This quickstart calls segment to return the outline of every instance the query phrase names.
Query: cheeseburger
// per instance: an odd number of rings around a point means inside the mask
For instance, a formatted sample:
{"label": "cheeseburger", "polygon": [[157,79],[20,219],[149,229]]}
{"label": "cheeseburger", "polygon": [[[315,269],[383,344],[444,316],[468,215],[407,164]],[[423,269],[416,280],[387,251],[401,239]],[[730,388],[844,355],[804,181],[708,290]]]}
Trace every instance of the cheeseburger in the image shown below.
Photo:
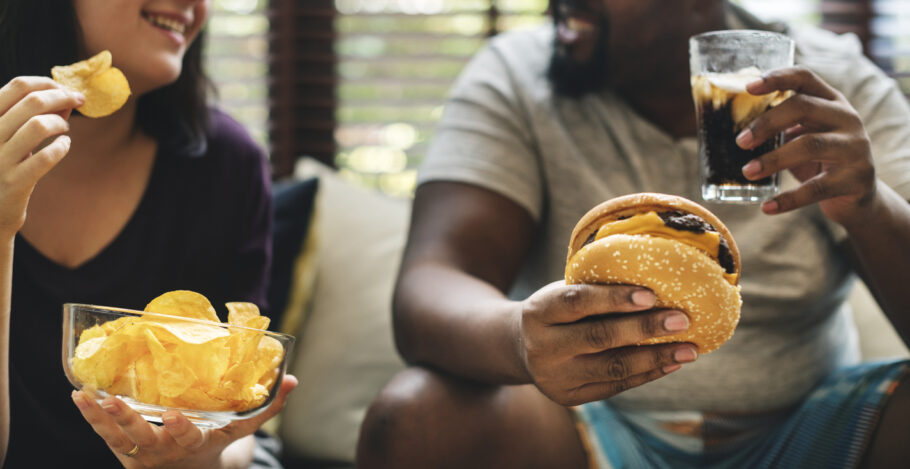
{"label": "cheeseburger", "polygon": [[715,350],[732,336],[740,317],[741,297],[738,283],[741,269],[739,252],[730,232],[716,216],[700,205],[682,197],[653,193],[638,193],[608,200],[593,208],[583,216],[574,228],[568,250],[565,278],[567,284],[621,284],[642,286],[651,289],[657,297],[656,307],[676,309],[688,314],[690,328],[682,333],[645,340],[638,345],[672,342],[690,342],[696,344],[701,355]]}

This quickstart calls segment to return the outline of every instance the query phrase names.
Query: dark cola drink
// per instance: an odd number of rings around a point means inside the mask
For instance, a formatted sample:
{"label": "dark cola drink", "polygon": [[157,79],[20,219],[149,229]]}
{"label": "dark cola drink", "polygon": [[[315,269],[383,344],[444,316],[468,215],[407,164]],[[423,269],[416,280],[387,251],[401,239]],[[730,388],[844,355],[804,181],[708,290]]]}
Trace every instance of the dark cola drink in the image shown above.
{"label": "dark cola drink", "polygon": [[759,78],[760,72],[753,68],[730,73],[708,73],[692,77],[692,89],[698,125],[698,141],[701,169],[702,196],[705,200],[729,202],[751,203],[767,199],[777,193],[779,184],[778,174],[755,181],[747,180],[742,173],[742,167],[750,161],[778,147],[782,142],[782,134],[751,150],[745,150],[736,145],[736,136],[759,115],[786,99],[786,94],[778,92],[759,96],[752,95],[745,90],[747,84]]}

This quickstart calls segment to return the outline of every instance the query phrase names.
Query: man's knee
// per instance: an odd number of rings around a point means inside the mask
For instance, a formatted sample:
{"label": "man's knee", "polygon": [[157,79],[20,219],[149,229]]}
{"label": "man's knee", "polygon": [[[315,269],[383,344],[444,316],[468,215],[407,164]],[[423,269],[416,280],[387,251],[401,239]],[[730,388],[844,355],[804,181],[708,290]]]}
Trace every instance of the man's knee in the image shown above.
{"label": "man's knee", "polygon": [[427,371],[417,368],[410,368],[396,375],[384,388],[370,406],[361,427],[359,450],[367,449],[371,452],[386,452],[393,443],[402,442],[404,434],[415,431],[420,425],[420,420],[428,417],[422,414],[421,409],[432,407],[429,401],[433,399],[432,392],[427,389],[432,378]]}
{"label": "man's knee", "polygon": [[[469,443],[458,439],[471,438],[480,434],[477,430],[482,423],[474,421],[473,416],[484,414],[480,410],[495,388],[472,384],[448,377],[424,368],[412,367],[399,373],[386,386],[372,403],[362,424],[357,452],[358,467],[417,467],[443,455],[456,453],[455,448]],[[458,426],[470,425],[475,431]]]}

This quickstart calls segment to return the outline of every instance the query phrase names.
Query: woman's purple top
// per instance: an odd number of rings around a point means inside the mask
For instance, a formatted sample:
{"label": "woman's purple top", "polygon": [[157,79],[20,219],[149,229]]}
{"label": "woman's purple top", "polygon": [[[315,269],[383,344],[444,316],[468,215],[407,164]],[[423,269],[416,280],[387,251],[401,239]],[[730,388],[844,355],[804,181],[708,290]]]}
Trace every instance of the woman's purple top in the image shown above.
{"label": "woman's purple top", "polygon": [[17,468],[86,467],[122,467],[99,436],[81,416],[70,397],[73,388],[64,375],[61,360],[63,304],[70,302],[104,305],[142,310],[151,299],[165,292],[178,289],[193,290],[208,297],[224,321],[225,301],[250,301],[264,307],[270,254],[271,202],[270,174],[266,157],[240,125],[222,112],[212,111],[206,150],[200,155],[190,155],[166,141],[160,142],[148,186],[134,214],[116,238],[93,258],[73,270],[45,258],[19,235],[15,241],[10,344],[10,378],[11,422],[9,450],[4,467]]}

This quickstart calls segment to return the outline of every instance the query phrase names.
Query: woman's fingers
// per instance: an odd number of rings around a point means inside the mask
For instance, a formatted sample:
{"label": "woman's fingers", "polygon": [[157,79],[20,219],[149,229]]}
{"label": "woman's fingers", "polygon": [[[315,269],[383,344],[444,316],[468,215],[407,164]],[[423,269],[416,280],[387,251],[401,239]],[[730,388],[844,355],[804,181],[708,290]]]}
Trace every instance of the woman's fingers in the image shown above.
{"label": "woman's fingers", "polygon": [[[101,404],[102,408],[120,428],[130,441],[142,448],[151,448],[157,445],[158,438],[152,426],[139,414],[116,397],[109,396],[104,399]],[[125,448],[120,448],[128,452],[133,448],[132,443]]]}
{"label": "woman's fingers", "polygon": [[165,429],[179,446],[184,448],[193,449],[203,446],[206,442],[206,433],[197,427],[178,411],[170,410],[163,414],[162,419]]}
{"label": "woman's fingers", "polygon": [[91,398],[85,392],[79,391],[73,391],[72,398],[83,417],[91,426],[96,433],[101,437],[112,450],[118,453],[125,454],[132,450],[135,444],[121,429],[110,415],[106,412]]}
{"label": "woman's fingers", "polygon": [[58,88],[31,92],[16,103],[6,112],[0,116],[0,143],[8,141],[16,132],[20,128],[34,116],[45,114],[61,113],[60,116],[65,119],[65,112],[82,105],[85,101],[85,97],[80,93],[71,90]]}
{"label": "woman's fingers", "polygon": [[12,171],[15,166],[21,163],[43,142],[50,138],[69,131],[69,123],[58,115],[54,114],[33,115],[23,126],[19,128],[8,142],[0,147],[0,170]]}
{"label": "woman's fingers", "polygon": [[234,422],[213,433],[212,438],[220,438],[225,446],[238,439],[253,433],[264,423],[279,413],[283,408],[286,402],[287,396],[298,384],[297,378],[292,375],[285,375],[276,398],[265,411],[249,419]]}
{"label": "woman's fingers", "polygon": [[22,76],[14,78],[0,89],[0,115],[4,114],[12,108],[17,103],[22,100],[25,96],[34,91],[52,89],[63,89],[65,88],[48,77],[32,76]]}
{"label": "woman's fingers", "polygon": [[40,151],[27,157],[17,170],[22,172],[24,179],[31,181],[37,181],[53,168],[69,151],[71,144],[70,136],[61,135]]}

